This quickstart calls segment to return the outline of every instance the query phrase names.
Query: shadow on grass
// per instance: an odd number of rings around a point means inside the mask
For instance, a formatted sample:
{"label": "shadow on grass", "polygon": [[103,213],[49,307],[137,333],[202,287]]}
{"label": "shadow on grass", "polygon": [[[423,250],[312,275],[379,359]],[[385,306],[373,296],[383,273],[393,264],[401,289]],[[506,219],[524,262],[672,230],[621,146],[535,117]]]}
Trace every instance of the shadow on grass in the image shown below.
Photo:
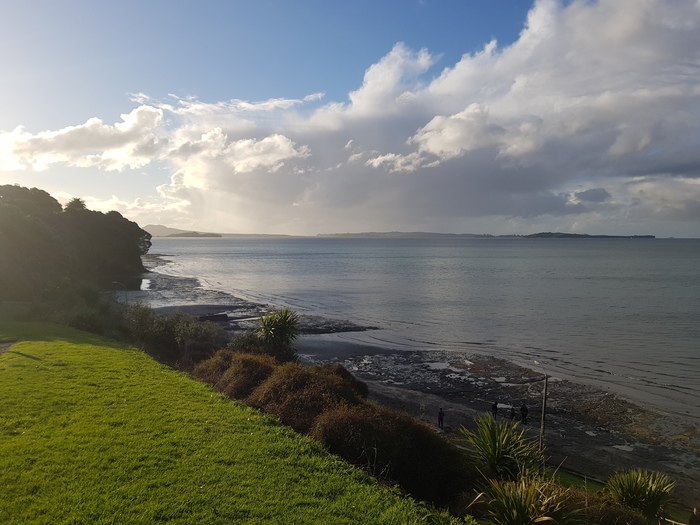
{"label": "shadow on grass", "polygon": [[29,359],[38,361],[42,361],[42,359],[38,357],[30,355],[20,352],[10,350],[5,353],[10,354],[14,354]]}

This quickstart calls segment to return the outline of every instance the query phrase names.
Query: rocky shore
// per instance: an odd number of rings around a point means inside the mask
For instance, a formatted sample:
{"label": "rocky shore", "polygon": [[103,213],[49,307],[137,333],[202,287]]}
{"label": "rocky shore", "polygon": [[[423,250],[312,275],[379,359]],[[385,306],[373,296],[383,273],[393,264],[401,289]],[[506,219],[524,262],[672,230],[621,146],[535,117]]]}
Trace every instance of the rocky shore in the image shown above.
{"label": "rocky shore", "polygon": [[[522,403],[529,407],[528,429],[534,439],[540,434],[543,383],[543,373],[508,361],[481,354],[428,349],[420,350],[360,344],[345,336],[351,332],[375,329],[341,320],[301,315],[302,336],[297,342],[297,350],[305,364],[341,363],[356,376],[369,384],[371,398],[381,404],[404,411],[437,427],[437,412],[441,406],[445,411],[445,437],[458,437],[460,426],[473,427],[474,417],[489,411],[493,403],[499,403],[498,417],[506,418],[512,405],[518,414]],[[700,503],[700,423],[695,419],[656,412],[632,403],[605,389],[550,376],[548,390],[544,440],[550,463],[597,480],[604,480],[617,469],[640,467],[667,473],[677,482],[676,495],[681,505],[687,507]],[[273,306],[241,300],[220,292],[202,289],[195,280],[154,273],[146,275],[149,280],[149,290],[129,292],[128,300],[142,302],[165,313],[180,312],[215,321],[233,333],[257,326],[260,314],[273,310]]]}
{"label": "rocky shore", "polygon": [[[438,408],[445,409],[445,437],[458,437],[460,427],[474,428],[474,418],[490,411],[493,403],[498,403],[498,418],[508,418],[511,406],[515,407],[518,421],[522,403],[529,408],[527,429],[533,439],[539,438],[543,395],[543,374],[507,361],[483,355],[435,351],[380,350],[344,342],[335,336],[315,337],[302,337],[297,347],[304,363],[312,364],[339,362],[370,385],[370,398],[383,405],[402,410],[437,427]],[[595,480],[604,480],[617,469],[642,468],[668,473],[677,483],[676,496],[685,508],[696,503],[700,495],[700,427],[683,418],[659,413],[640,407],[604,390],[550,376],[548,385],[544,440],[549,463]]]}

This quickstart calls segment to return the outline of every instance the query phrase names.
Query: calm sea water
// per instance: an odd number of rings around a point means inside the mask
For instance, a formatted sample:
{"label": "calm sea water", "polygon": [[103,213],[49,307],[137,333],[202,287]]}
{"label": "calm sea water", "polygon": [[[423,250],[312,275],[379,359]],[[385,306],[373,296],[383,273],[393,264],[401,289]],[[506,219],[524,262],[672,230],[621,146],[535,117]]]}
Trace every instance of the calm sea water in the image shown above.
{"label": "calm sea water", "polygon": [[632,399],[692,418],[700,418],[700,240],[652,239],[358,239],[300,238],[266,240],[217,238],[197,239],[155,238],[151,253],[168,255],[169,264],[157,270],[172,276],[197,277],[203,287],[259,302],[292,307],[303,313],[319,314],[376,326],[382,330],[347,335],[361,342],[428,350],[432,349],[481,352],[535,367],[535,359],[551,374],[609,387]]}

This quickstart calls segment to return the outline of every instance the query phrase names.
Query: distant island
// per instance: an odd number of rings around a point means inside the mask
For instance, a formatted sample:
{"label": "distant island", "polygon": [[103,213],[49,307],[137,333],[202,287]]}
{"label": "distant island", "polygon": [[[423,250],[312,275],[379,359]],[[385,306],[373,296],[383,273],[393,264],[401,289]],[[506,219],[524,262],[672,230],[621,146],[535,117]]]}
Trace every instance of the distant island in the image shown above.
{"label": "distant island", "polygon": [[148,225],[142,228],[154,237],[189,238],[239,238],[243,239],[260,238],[270,239],[279,238],[307,237],[326,238],[399,239],[439,239],[443,238],[456,239],[482,239],[505,238],[518,238],[522,239],[535,238],[598,239],[602,238],[621,239],[654,239],[655,235],[631,235],[627,236],[615,235],[597,235],[556,232],[544,232],[522,235],[515,234],[503,235],[464,233],[404,232],[395,231],[387,232],[327,233],[310,236],[299,236],[275,234],[240,234],[204,232],[183,230],[159,225]]}
{"label": "distant island", "polygon": [[551,232],[542,232],[524,236],[527,238],[611,238],[642,239],[654,239],[655,235],[634,235],[626,236],[604,235],[595,235],[571,233]]}
{"label": "distant island", "polygon": [[525,235],[502,235],[465,233],[461,234],[443,233],[415,232],[365,232],[361,233],[346,233],[320,234],[316,237],[335,238],[467,238],[471,239],[488,238],[570,238],[574,239],[593,238],[655,239],[655,235],[635,235],[627,236],[605,235],[597,235],[570,233],[554,232],[543,232]]}
{"label": "distant island", "polygon": [[477,234],[465,233],[461,234],[445,233],[417,232],[372,232],[350,233],[339,233],[319,234],[315,237],[330,238],[493,238],[497,236],[489,234]]}
{"label": "distant island", "polygon": [[167,237],[222,237],[222,234],[212,233],[205,233],[193,231],[177,233],[167,235]]}

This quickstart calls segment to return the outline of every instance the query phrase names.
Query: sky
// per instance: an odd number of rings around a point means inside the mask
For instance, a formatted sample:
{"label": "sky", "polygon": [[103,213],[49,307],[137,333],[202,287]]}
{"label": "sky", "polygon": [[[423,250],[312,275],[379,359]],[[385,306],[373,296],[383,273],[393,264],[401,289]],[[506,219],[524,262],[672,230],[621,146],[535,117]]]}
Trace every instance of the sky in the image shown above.
{"label": "sky", "polygon": [[296,0],[119,0],[4,0],[0,9],[0,183],[44,189],[64,204],[77,196],[93,211],[115,210],[142,226],[156,224],[196,231],[306,235],[374,231],[521,234],[549,231],[621,235],[652,234],[661,237],[700,237],[700,0]]}

